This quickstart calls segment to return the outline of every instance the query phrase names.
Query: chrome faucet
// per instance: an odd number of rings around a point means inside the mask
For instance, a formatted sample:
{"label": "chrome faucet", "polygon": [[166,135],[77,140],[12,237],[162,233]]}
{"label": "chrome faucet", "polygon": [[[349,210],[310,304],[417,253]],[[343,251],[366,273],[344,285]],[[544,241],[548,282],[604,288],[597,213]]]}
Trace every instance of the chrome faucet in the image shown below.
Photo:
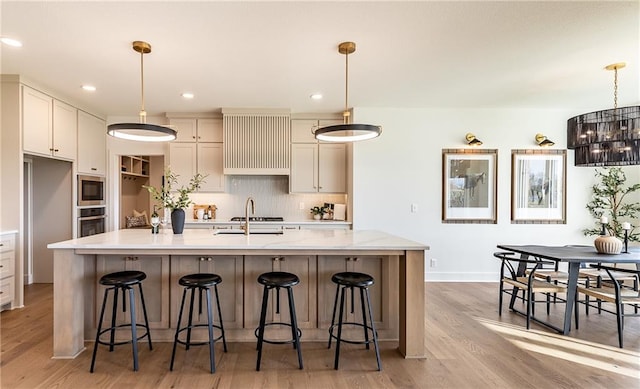
{"label": "chrome faucet", "polygon": [[250,231],[249,230],[250,225],[249,218],[249,204],[251,204],[251,214],[255,214],[255,205],[254,200],[252,197],[248,197],[246,201],[245,208],[245,226],[243,227],[245,235],[249,235]]}

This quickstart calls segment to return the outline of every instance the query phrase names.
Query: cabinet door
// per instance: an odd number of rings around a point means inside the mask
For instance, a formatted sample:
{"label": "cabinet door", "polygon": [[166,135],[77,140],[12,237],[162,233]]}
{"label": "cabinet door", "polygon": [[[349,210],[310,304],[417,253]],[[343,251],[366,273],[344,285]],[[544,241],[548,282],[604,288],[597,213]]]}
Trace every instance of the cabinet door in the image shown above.
{"label": "cabinet door", "polygon": [[78,111],[78,172],[96,175],[105,175],[106,171],[106,125],[105,121],[101,119],[82,111]]}
{"label": "cabinet door", "polygon": [[324,193],[346,193],[346,144],[327,144],[323,143],[319,144],[318,159],[318,191]]}
{"label": "cabinet door", "polygon": [[225,177],[223,173],[223,143],[197,143],[197,169],[200,174],[207,175],[205,182],[201,187],[200,192],[224,192],[225,186]]}
{"label": "cabinet door", "polygon": [[197,119],[179,119],[173,118],[169,120],[169,125],[177,131],[177,136],[174,142],[195,142],[197,139]]}
{"label": "cabinet door", "polygon": [[71,160],[75,160],[77,155],[77,124],[77,109],[57,100],[53,100],[53,155]]}
{"label": "cabinet door", "polygon": [[197,142],[223,142],[223,124],[222,119],[212,118],[205,119],[197,119]]}
{"label": "cabinet door", "polygon": [[22,99],[23,147],[23,151],[44,155],[51,155],[53,150],[52,127],[52,105],[53,99],[49,96],[39,92],[26,86],[22,86]]}
{"label": "cabinet door", "polygon": [[[169,328],[169,256],[111,256],[101,255],[97,257],[96,270],[96,280],[108,273],[126,270],[134,270],[143,271],[148,277],[142,282],[142,286],[150,328],[163,329]],[[99,319],[101,305],[103,300],[105,287],[97,283],[96,300],[96,324]],[[136,290],[136,316],[138,322],[145,322],[140,301],[138,290]],[[110,308],[113,302],[113,293],[110,293],[105,314],[105,325],[109,325],[107,320],[110,315]],[[128,321],[129,309],[124,314],[120,306],[117,315],[117,322]]]}
{"label": "cabinet door", "polygon": [[291,143],[313,143],[317,142],[314,136],[313,131],[318,128],[318,121],[314,119],[291,119]]}
{"label": "cabinet door", "polygon": [[178,189],[183,186],[187,186],[192,177],[196,174],[197,164],[196,154],[197,150],[196,143],[171,143],[170,146],[169,164],[171,167],[172,172],[179,176],[177,177],[178,183],[173,189]]}
{"label": "cabinet door", "polygon": [[314,193],[318,192],[317,183],[317,179],[318,169],[317,165],[318,161],[318,144],[291,144],[291,164],[290,187],[290,192],[295,193]]}
{"label": "cabinet door", "polygon": [[[256,281],[259,275],[266,272],[277,271],[283,271],[295,274],[300,278],[300,284],[293,287],[294,298],[298,328],[315,328],[317,323],[316,256],[287,256],[281,257],[259,256],[245,256],[244,272],[245,276],[244,282],[245,286],[244,314],[245,320],[244,326],[249,329],[258,328],[264,287]],[[269,295],[269,306],[267,310],[267,322],[273,321],[278,322],[290,322],[290,317],[288,309],[288,299],[285,290],[280,290],[280,312],[277,312],[275,290]],[[278,337],[286,338],[291,336],[290,330],[285,329],[276,331]]]}
{"label": "cabinet door", "polygon": [[[243,302],[243,258],[239,256],[214,256],[210,257],[188,256],[172,256],[171,263],[171,327],[176,328],[181,301],[184,288],[178,284],[179,278],[187,274],[204,273],[212,273],[220,275],[222,279],[222,283],[218,285],[218,290],[225,329],[236,328],[242,328],[243,316],[242,306]],[[195,299],[194,309],[197,313],[194,317],[194,323],[207,324],[207,315],[204,294],[203,297],[202,313],[198,308],[198,295]],[[215,295],[212,289],[212,305],[214,322],[218,322],[218,315],[215,304]],[[187,319],[190,294],[188,292],[183,319],[183,326]]]}
{"label": "cabinet door", "polygon": [[[371,275],[375,282],[373,286],[369,288],[374,320],[377,329],[386,336],[397,336],[398,316],[397,300],[398,296],[398,257],[364,256],[354,257],[332,256],[318,256],[318,316],[319,328],[326,329],[330,326],[331,322],[336,290],[336,284],[331,281],[331,277],[337,272],[350,271],[361,272]],[[345,313],[344,321],[362,321],[362,315],[359,292],[355,295],[354,313],[351,313],[351,300],[348,294],[347,298],[348,308]]]}

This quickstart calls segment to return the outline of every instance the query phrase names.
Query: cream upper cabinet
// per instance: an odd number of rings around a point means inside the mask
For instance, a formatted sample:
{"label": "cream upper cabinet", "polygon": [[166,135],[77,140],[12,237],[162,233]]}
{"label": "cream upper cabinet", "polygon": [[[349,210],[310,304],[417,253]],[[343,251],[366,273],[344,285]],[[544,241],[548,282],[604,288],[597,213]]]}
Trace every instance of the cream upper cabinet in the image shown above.
{"label": "cream upper cabinet", "polygon": [[173,142],[223,142],[223,134],[222,119],[214,118],[192,119],[194,118],[171,118],[169,121],[171,126],[177,130],[177,139]]}
{"label": "cream upper cabinet", "polygon": [[292,119],[291,124],[291,158],[290,193],[346,193],[346,170],[347,162],[346,145],[341,143],[334,143],[318,142],[313,135],[313,131],[318,128],[330,125],[342,124],[341,120]]}
{"label": "cream upper cabinet", "polygon": [[55,156],[75,160],[77,156],[78,113],[76,108],[54,99],[53,104],[53,151]]}
{"label": "cream upper cabinet", "polygon": [[291,119],[291,143],[311,143],[316,142],[313,132],[318,128],[333,125],[342,124],[343,120],[328,120],[306,119]]}
{"label": "cream upper cabinet", "polygon": [[292,161],[291,166],[290,189],[291,193],[313,193],[317,192],[326,193],[346,193],[346,144],[325,143],[315,144],[299,143],[301,144],[292,144]]}
{"label": "cream upper cabinet", "polygon": [[223,157],[223,138],[222,119],[214,118],[191,119],[171,118],[169,123],[178,130],[178,138],[170,144],[169,164],[173,172],[179,175],[177,188],[187,185],[196,172],[207,176],[199,191],[204,192],[224,192]]}
{"label": "cream upper cabinet", "polygon": [[173,189],[178,189],[183,186],[188,186],[190,179],[197,173],[197,145],[194,143],[171,143],[170,146],[169,165],[173,173],[177,175],[177,183]]}
{"label": "cream upper cabinet", "polygon": [[205,181],[202,185],[200,191],[205,192],[224,192],[225,186],[225,177],[223,173],[223,143],[197,143],[197,171],[206,176]]}
{"label": "cream upper cabinet", "polygon": [[83,173],[97,175],[105,175],[106,171],[106,122],[101,119],[83,111],[78,111],[78,172]]}
{"label": "cream upper cabinet", "polygon": [[23,98],[23,148],[24,152],[48,156],[52,156],[71,160],[75,160],[76,156],[77,122],[77,109],[29,87],[22,85]]}

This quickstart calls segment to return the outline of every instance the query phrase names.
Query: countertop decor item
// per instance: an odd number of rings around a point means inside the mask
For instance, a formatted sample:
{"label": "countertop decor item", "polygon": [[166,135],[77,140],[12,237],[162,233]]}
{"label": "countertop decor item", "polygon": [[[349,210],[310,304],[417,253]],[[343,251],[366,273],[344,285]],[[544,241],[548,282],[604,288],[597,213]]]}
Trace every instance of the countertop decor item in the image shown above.
{"label": "countertop decor item", "polygon": [[637,130],[640,122],[640,106],[631,106],[618,108],[618,69],[625,68],[626,62],[610,64],[604,68],[614,72],[614,108],[575,116],[567,121],[567,148],[575,150],[575,166],[613,166],[640,165],[640,134]]}
{"label": "countertop decor item", "polygon": [[141,73],[141,109],[139,113],[139,123],[120,123],[110,124],[107,131],[108,135],[118,138],[137,141],[156,142],[161,142],[170,141],[176,139],[177,134],[176,130],[169,127],[146,123],[146,113],[144,105],[144,69],[143,60],[144,54],[151,53],[151,45],[143,41],[134,41],[132,44],[133,50],[140,53]]}
{"label": "countertop decor item", "polygon": [[317,220],[321,220],[323,216],[327,211],[325,207],[323,206],[315,206],[310,209],[311,214],[312,214],[314,219]]}
{"label": "countertop decor item", "polygon": [[[631,201],[636,192],[640,192],[640,183],[627,185],[627,178],[621,167],[611,167],[610,168],[596,169],[595,174],[599,181],[592,188],[592,200],[585,206],[596,221],[596,227],[582,230],[585,236],[598,235],[611,235],[623,240],[626,232],[628,241],[640,242],[640,232],[635,232],[638,228],[632,229],[631,224],[640,217],[640,203]],[[624,227],[629,227],[626,231]]]}
{"label": "countertop decor item", "polygon": [[318,128],[313,131],[315,138],[322,141],[337,142],[352,142],[371,139],[380,136],[382,132],[382,127],[377,125],[363,124],[352,124],[350,118],[351,113],[348,107],[348,56],[356,51],[356,45],[354,42],[341,42],[338,47],[338,52],[345,55],[346,68],[345,75],[345,109],[343,113],[344,124],[332,125]]}
{"label": "countertop decor item", "polygon": [[177,182],[177,175],[172,172],[168,166],[165,171],[164,179],[164,183],[161,189],[156,188],[152,186],[143,185],[143,188],[147,189],[154,199],[160,203],[162,208],[171,209],[171,218],[173,231],[177,234],[181,234],[184,227],[185,217],[184,208],[186,208],[192,203],[188,195],[198,189],[204,181],[205,176],[199,173],[193,176],[187,186],[183,186],[178,189],[173,189]]}
{"label": "countertop decor item", "polygon": [[620,254],[622,250],[623,245],[621,240],[613,236],[600,236],[594,240],[594,244],[596,249],[598,253],[605,254]]}

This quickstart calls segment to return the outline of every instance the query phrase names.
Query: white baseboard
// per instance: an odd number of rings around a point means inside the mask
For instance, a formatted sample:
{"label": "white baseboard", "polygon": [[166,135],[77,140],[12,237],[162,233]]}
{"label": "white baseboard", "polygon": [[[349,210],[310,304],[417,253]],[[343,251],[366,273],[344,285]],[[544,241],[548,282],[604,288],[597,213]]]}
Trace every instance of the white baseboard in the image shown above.
{"label": "white baseboard", "polygon": [[497,282],[499,277],[496,273],[492,272],[488,273],[470,273],[438,272],[426,271],[425,274],[425,282]]}

